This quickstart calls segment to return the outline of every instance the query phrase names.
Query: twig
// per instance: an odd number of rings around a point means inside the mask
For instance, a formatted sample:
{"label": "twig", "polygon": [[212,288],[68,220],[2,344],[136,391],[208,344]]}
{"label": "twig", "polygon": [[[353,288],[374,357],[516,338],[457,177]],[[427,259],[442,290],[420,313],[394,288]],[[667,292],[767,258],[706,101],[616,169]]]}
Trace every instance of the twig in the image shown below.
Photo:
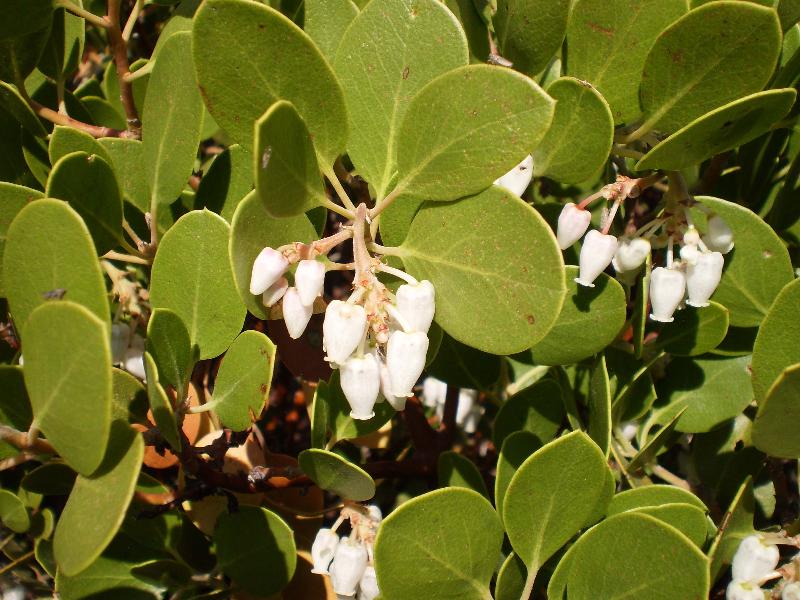
{"label": "twig", "polygon": [[121,0],[108,0],[107,4],[108,34],[111,47],[113,53],[120,90],[120,99],[125,110],[129,133],[136,139],[141,139],[141,122],[135,105],[132,85],[125,77],[130,71],[130,67],[127,54],[127,44],[120,28],[120,8]]}
{"label": "twig", "polygon": [[4,567],[0,568],[0,576],[11,570],[30,559],[35,555],[35,551],[32,550],[16,559]]}
{"label": "twig", "polygon": [[133,137],[130,132],[122,131],[106,127],[92,125],[75,119],[45,106],[30,98],[20,88],[20,92],[37,115],[55,124],[67,126],[84,131],[96,138],[110,137],[117,138],[129,138]]}
{"label": "twig", "polygon": [[101,257],[110,260],[116,260],[135,264],[146,265],[150,265],[151,261],[148,259],[128,254],[121,253],[114,251],[110,251],[105,254]]}
{"label": "twig", "polygon": [[40,454],[55,454],[56,452],[53,446],[45,440],[37,438],[29,443],[27,432],[21,432],[9,426],[0,425],[0,439],[7,442],[20,450],[31,450]]}
{"label": "twig", "polygon": [[438,437],[440,444],[440,449],[445,450],[449,450],[452,446],[456,428],[456,419],[458,408],[460,391],[459,387],[448,384],[446,394],[442,421],[438,431]]}
{"label": "twig", "polygon": [[123,40],[127,43],[130,39],[134,27],[143,7],[143,0],[136,0],[127,21],[122,33]]}
{"label": "twig", "polygon": [[58,0],[56,6],[63,8],[73,14],[84,19],[93,24],[104,29],[108,29],[108,22],[102,17],[96,15],[80,7],[69,0]]}

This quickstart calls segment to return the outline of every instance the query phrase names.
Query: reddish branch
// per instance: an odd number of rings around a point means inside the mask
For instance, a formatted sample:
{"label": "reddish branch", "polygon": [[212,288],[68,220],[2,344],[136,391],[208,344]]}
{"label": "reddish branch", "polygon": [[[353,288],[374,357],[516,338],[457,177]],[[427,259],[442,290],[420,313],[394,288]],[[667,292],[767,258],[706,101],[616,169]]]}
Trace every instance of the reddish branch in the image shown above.
{"label": "reddish branch", "polygon": [[120,24],[120,10],[121,0],[108,0],[107,6],[108,34],[116,68],[120,91],[120,98],[126,114],[128,129],[132,137],[141,138],[141,124],[134,100],[132,83],[127,79],[130,69],[127,53],[127,44],[123,37]]}

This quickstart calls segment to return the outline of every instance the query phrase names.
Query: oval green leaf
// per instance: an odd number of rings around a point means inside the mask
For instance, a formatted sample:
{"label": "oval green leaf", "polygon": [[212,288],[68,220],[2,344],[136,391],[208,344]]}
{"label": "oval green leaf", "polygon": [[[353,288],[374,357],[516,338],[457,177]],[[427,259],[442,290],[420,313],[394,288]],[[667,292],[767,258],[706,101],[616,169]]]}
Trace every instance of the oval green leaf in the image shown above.
{"label": "oval green leaf", "polygon": [[483,477],[475,464],[465,456],[453,451],[445,451],[438,456],[437,466],[438,482],[440,487],[458,487],[472,490],[488,498],[489,494]]}
{"label": "oval green leaf", "polygon": [[351,408],[341,388],[339,371],[335,370],[332,374],[327,384],[322,396],[327,407],[328,426],[332,432],[335,440],[350,439],[367,435],[378,430],[392,418],[397,413],[388,402],[383,401],[375,404],[374,409],[375,415],[371,419],[363,420],[354,419],[350,416]]}
{"label": "oval green leaf", "polygon": [[608,506],[606,515],[611,516],[619,513],[644,507],[655,507],[673,503],[689,504],[705,512],[709,511],[702,500],[689,491],[674,486],[658,484],[660,485],[648,485],[624,491],[615,495]]}
{"label": "oval green leaf", "polygon": [[543,446],[537,436],[530,432],[522,430],[514,432],[507,436],[502,445],[502,449],[497,461],[494,495],[495,493],[495,504],[499,517],[503,520],[503,513],[504,499],[508,486],[517,470],[529,456]]}
{"label": "oval green leaf", "polygon": [[146,348],[154,360],[158,368],[158,375],[159,381],[172,386],[176,391],[180,400],[186,399],[188,382],[196,357],[196,348],[192,347],[189,334],[183,322],[177,314],[167,309],[157,308],[152,313],[148,322],[147,331]]}
{"label": "oval green leaf", "polygon": [[753,493],[753,481],[749,476],[740,487],[728,508],[722,521],[727,525],[720,528],[711,546],[708,551],[708,555],[711,562],[710,572],[712,584],[716,581],[724,567],[730,564],[737,549],[744,538],[755,533],[753,524],[755,513],[755,501]]}
{"label": "oval green leaf", "polygon": [[32,201],[44,197],[40,191],[11,183],[4,182],[0,182],[0,296],[5,296],[3,277],[2,258],[5,247],[8,230],[10,225],[18,213],[28,204]]}
{"label": "oval green leaf", "polygon": [[503,563],[498,573],[495,587],[494,600],[519,600],[523,592],[527,576],[527,570],[524,563],[520,560],[518,556],[512,551]]}
{"label": "oval green leaf", "polygon": [[110,163],[114,169],[126,200],[143,213],[150,211],[149,194],[144,166],[143,143],[138,140],[119,138],[102,138],[99,143],[111,157]]}
{"label": "oval green leaf", "polygon": [[31,523],[29,514],[24,504],[17,495],[8,490],[0,489],[0,522],[14,533],[25,533],[30,527]]}
{"label": "oval green leaf", "polygon": [[691,504],[673,503],[655,507],[642,507],[633,510],[656,518],[661,521],[670,525],[682,533],[694,543],[701,550],[704,546],[709,532],[709,522],[706,512]]}
{"label": "oval green leaf", "polygon": [[146,376],[146,389],[154,421],[160,433],[173,449],[178,451],[182,448],[181,438],[178,432],[178,425],[172,404],[163,387],[159,382],[157,366],[149,352],[145,352],[143,358]]}
{"label": "oval green leaf", "polygon": [[800,442],[797,435],[797,429],[800,422],[800,408],[797,403],[800,396],[800,364],[795,364],[785,370],[774,383],[759,406],[759,410],[753,425],[752,436],[753,444],[760,450],[772,456],[783,458],[800,458]]}
{"label": "oval green leaf", "polygon": [[612,427],[612,397],[605,357],[602,353],[595,362],[589,383],[589,392],[587,400],[587,406],[589,410],[589,417],[588,434],[608,458],[610,450]]}
{"label": "oval green leaf", "polygon": [[350,0],[336,0],[332,2],[328,0],[304,0],[304,17],[303,28],[329,63],[333,64],[337,49],[345,32],[352,21],[359,13],[359,7]]}
{"label": "oval green leaf", "polygon": [[513,62],[515,69],[532,76],[544,69],[558,51],[564,38],[570,11],[570,0],[497,0],[496,11],[492,21],[496,32],[499,49],[503,57]]}
{"label": "oval green leaf", "polygon": [[63,126],[55,126],[51,135],[48,147],[48,153],[51,164],[55,165],[60,159],[69,154],[76,152],[84,152],[90,155],[94,154],[97,155],[107,162],[110,166],[114,167],[111,156],[103,145],[97,140],[89,134],[73,127]]}
{"label": "oval green leaf", "polygon": [[75,471],[65,464],[58,462],[50,462],[42,465],[27,473],[24,477],[21,483],[21,487],[33,493],[45,495],[68,495],[72,489],[77,475]]}
{"label": "oval green leaf", "polygon": [[253,188],[252,158],[249,152],[240,146],[235,144],[226,148],[223,152],[215,157],[202,178],[195,197],[195,209],[208,208],[230,222],[238,205]]}
{"label": "oval green leaf", "polygon": [[310,449],[300,453],[298,460],[301,470],[321,488],[349,500],[364,501],[371,499],[375,493],[375,484],[373,480],[364,470],[334,453],[319,449]]}
{"label": "oval green leaf", "polygon": [[551,379],[543,379],[514,395],[503,403],[494,421],[493,440],[496,447],[502,447],[505,439],[515,431],[528,431],[536,437],[540,446],[549,442],[553,439],[560,428],[564,417],[564,407],[562,401],[562,390],[558,383]]}
{"label": "oval green leaf", "polygon": [[696,356],[713,350],[724,340],[728,331],[729,321],[729,314],[727,308],[713,301],[709,306],[699,309],[687,308],[676,313],[673,322],[662,326],[653,348],[665,351],[678,356]]}

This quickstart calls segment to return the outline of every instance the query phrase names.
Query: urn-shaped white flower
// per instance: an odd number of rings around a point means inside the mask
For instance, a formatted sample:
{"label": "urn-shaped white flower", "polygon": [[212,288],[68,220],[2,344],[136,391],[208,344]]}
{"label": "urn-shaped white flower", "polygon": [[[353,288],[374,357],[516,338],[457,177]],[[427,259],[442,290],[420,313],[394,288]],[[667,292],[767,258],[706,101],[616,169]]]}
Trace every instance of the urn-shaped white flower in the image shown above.
{"label": "urn-shaped white flower", "polygon": [[268,308],[273,306],[279,302],[285,294],[288,288],[288,281],[285,277],[281,277],[262,293],[262,303]]}
{"label": "urn-shaped white flower", "polygon": [[708,248],[713,251],[717,251],[723,254],[727,254],[734,246],[733,232],[725,221],[719,216],[715,214],[710,216],[707,221],[707,234],[702,238]]}
{"label": "urn-shaped white flower", "polygon": [[328,568],[334,557],[335,552],[339,542],[339,536],[329,528],[321,528],[318,532],[312,545],[311,552],[313,563],[312,573],[318,574],[329,575]]}
{"label": "urn-shaped white flower", "polygon": [[415,284],[403,284],[398,288],[396,296],[396,307],[414,331],[428,332],[435,313],[435,293],[433,285],[427,280],[423,280]]}
{"label": "urn-shaped white flower", "polygon": [[431,408],[435,407],[440,404],[444,404],[447,390],[447,385],[446,383],[431,376],[427,376],[423,382],[422,397],[424,406]]}
{"label": "urn-shaped white flower", "polygon": [[579,277],[574,280],[581,285],[588,287],[594,287],[594,281],[610,264],[616,252],[618,245],[617,239],[613,235],[604,234],[597,230],[592,230],[586,236],[581,251],[579,261]]}
{"label": "urn-shaped white flower", "polygon": [[389,374],[391,386],[391,392],[396,396],[410,396],[413,387],[424,369],[429,342],[427,335],[420,331],[409,333],[397,330],[390,335],[386,351],[386,362]]}
{"label": "urn-shaped white flower", "polygon": [[376,402],[380,388],[380,376],[378,362],[373,354],[366,354],[362,357],[352,356],[340,365],[340,383],[345,396],[351,408],[350,416],[354,419],[361,420],[368,420],[374,416],[373,408]]}
{"label": "urn-shaped white flower", "polygon": [[782,591],[781,600],[800,600],[800,582],[792,582],[785,586]]}
{"label": "urn-shaped white flower", "polygon": [[130,326],[126,323],[113,323],[111,329],[111,343],[112,363],[117,364],[122,363],[125,357],[125,353],[129,345],[131,334]]}
{"label": "urn-shaped white flower", "polygon": [[764,591],[755,583],[744,581],[737,581],[735,580],[730,582],[726,590],[726,600],[764,600]]}
{"label": "urn-shaped white flower", "polygon": [[579,208],[572,202],[565,204],[558,218],[557,229],[557,240],[561,249],[564,250],[571,246],[581,238],[588,228],[591,220],[591,214],[589,211]]}
{"label": "urn-shaped white flower", "polygon": [[686,281],[683,273],[678,270],[658,267],[652,271],[650,282],[651,319],[660,322],[670,322],[674,320],[673,315],[683,298],[685,293]]}
{"label": "urn-shaped white flower", "polygon": [[327,306],[323,326],[323,345],[329,361],[335,364],[342,364],[350,357],[366,334],[368,324],[366,312],[362,306],[348,303],[340,300],[334,300]]}
{"label": "urn-shaped white flower", "polygon": [[123,369],[139,379],[144,381],[146,378],[143,355],[145,346],[145,339],[135,333],[131,340],[130,347],[125,351],[122,363]]}
{"label": "urn-shaped white flower", "polygon": [[618,246],[612,261],[615,271],[620,272],[626,272],[638,269],[645,261],[650,254],[651,250],[650,242],[646,239],[642,238],[629,239],[625,238],[618,241]]}
{"label": "urn-shaped white flower", "polygon": [[360,581],[366,569],[368,561],[367,549],[363,545],[346,538],[338,544],[332,564],[330,568],[331,580],[335,593],[345,596],[355,596]]}
{"label": "urn-shaped white flower", "polygon": [[378,585],[377,578],[374,566],[368,565],[365,570],[359,583],[358,595],[357,600],[374,600],[379,596],[380,592]]}
{"label": "urn-shaped white flower", "polygon": [[742,540],[732,560],[732,577],[734,581],[742,581],[757,582],[777,568],[780,557],[777,545],[765,543],[759,535],[751,535]]}
{"label": "urn-shaped white flower", "polygon": [[724,258],[720,252],[709,252],[700,254],[694,263],[689,263],[687,267],[686,282],[688,297],[687,304],[696,307],[704,307],[709,305],[709,300],[720,282],[724,263]]}
{"label": "urn-shaped white flower", "polygon": [[303,303],[295,287],[289,287],[283,297],[282,307],[284,320],[291,339],[297,339],[301,337],[313,313],[313,305],[307,305]]}
{"label": "urn-shaped white flower", "polygon": [[325,270],[325,266],[322,262],[314,260],[301,260],[298,264],[295,274],[295,286],[302,302],[307,305],[311,305],[318,296],[322,294],[324,284]]}
{"label": "urn-shaped white flower", "polygon": [[533,172],[533,157],[529,155],[508,172],[496,180],[494,183],[512,192],[518,196],[522,195],[532,180]]}
{"label": "urn-shaped white flower", "polygon": [[289,264],[285,256],[280,252],[270,247],[265,247],[256,258],[253,264],[249,289],[251,294],[258,295],[262,294],[282,276],[288,268]]}
{"label": "urn-shaped white flower", "polygon": [[680,256],[682,261],[688,265],[692,265],[696,263],[701,254],[701,252],[697,245],[688,244],[681,247],[680,252]]}
{"label": "urn-shaped white flower", "polygon": [[397,411],[401,411],[405,409],[407,398],[406,396],[398,396],[393,393],[391,379],[387,365],[382,359],[376,358],[379,364],[380,376],[380,389],[382,397]]}

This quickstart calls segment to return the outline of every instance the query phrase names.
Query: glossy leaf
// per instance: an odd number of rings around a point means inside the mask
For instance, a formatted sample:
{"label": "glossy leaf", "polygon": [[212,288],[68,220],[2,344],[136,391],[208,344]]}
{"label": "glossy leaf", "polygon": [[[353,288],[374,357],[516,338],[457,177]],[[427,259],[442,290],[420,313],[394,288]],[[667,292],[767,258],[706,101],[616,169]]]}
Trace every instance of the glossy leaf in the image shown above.
{"label": "glossy leaf", "polygon": [[375,483],[366,472],[356,465],[331,452],[318,449],[311,449],[301,452],[298,458],[300,469],[321,488],[349,500],[362,501],[368,500],[375,495]]}
{"label": "glossy leaf", "polygon": [[62,157],[75,152],[84,152],[89,155],[95,154],[100,157],[113,168],[114,164],[110,155],[104,146],[89,134],[73,127],[63,126],[55,126],[51,135],[48,147],[48,154],[51,162],[54,166]]}
{"label": "glossy leaf", "polygon": [[24,504],[17,495],[10,491],[5,489],[0,489],[0,522],[7,528],[16,533],[25,533],[30,527],[31,523],[29,514]]}
{"label": "glossy leaf", "polygon": [[325,0],[305,0],[304,5],[304,30],[314,42],[329,63],[333,64],[337,49],[346,30],[352,21],[359,14],[359,7],[350,0],[336,0],[332,2]]}
{"label": "glossy leaf", "polygon": [[199,359],[214,357],[225,351],[241,329],[245,312],[234,281],[232,269],[227,254],[231,228],[224,220],[210,211],[192,211],[181,217],[162,239],[152,267],[150,295],[153,308],[168,308],[178,315],[187,327],[191,342],[200,348]]}
{"label": "glossy leaf", "polygon": [[795,101],[796,93],[794,89],[784,89],[763,91],[731,102],[699,117],[653,148],[642,158],[638,161],[635,168],[641,170],[652,169],[679,170],[700,162],[715,155],[742,145],[767,132],[788,113]]}
{"label": "glossy leaf", "polygon": [[167,309],[161,308],[153,311],[148,322],[146,346],[158,369],[159,381],[172,386],[176,391],[180,400],[186,398],[188,381],[196,358],[196,349],[191,344],[188,331],[178,315]]}
{"label": "glossy leaf", "polygon": [[777,16],[773,10],[747,2],[726,1],[706,4],[691,11],[676,21],[657,38],[645,61],[640,89],[640,99],[645,118],[642,130],[656,129],[668,132],[676,131],[707,112],[748,94],[760,91],[770,79],[779,55],[781,44],[781,31]]}
{"label": "glossy leaf", "polygon": [[503,515],[504,499],[508,486],[517,470],[527,458],[543,445],[535,435],[529,431],[521,430],[510,434],[505,439],[502,445],[502,449],[497,462],[494,493],[496,510],[502,521]]}
{"label": "glossy leaf", "polygon": [[132,204],[143,213],[150,211],[149,194],[143,156],[144,150],[142,142],[138,140],[119,138],[102,138],[99,142],[110,156],[110,163],[114,169],[126,200]]}
{"label": "glossy leaf", "polygon": [[56,528],[54,540],[54,553],[60,572],[67,576],[76,575],[88,567],[105,549],[111,541],[119,528],[132,497],[141,466],[144,450],[144,444],[140,435],[123,422],[116,421],[112,427],[111,435],[105,456],[98,470],[89,477],[79,475]]}
{"label": "glossy leaf", "polygon": [[[419,279],[430,279],[437,291],[436,321],[449,334],[460,342],[490,353],[505,354],[522,351],[540,340],[552,327],[561,308],[566,291],[560,253],[551,230],[537,212],[511,193],[496,186],[467,200],[440,205],[424,205],[415,218],[408,236],[398,252],[409,272]],[[487,213],[493,215],[491,227],[475,229]],[[531,263],[530,256],[538,257]]]}
{"label": "glossy leaf", "polygon": [[465,600],[484,600],[490,596],[489,583],[498,562],[503,538],[502,527],[496,514],[487,500],[474,491],[461,488],[447,488],[424,494],[406,502],[384,520],[379,530],[375,545],[375,564],[382,597],[388,600],[400,600],[413,597],[428,598],[457,598]]}
{"label": "glossy leaf", "polygon": [[202,120],[202,100],[197,88],[191,51],[191,36],[187,31],[171,35],[162,48],[150,78],[142,116],[142,135],[144,164],[150,189],[151,201],[160,204],[169,204],[179,197],[192,173],[200,139]]}
{"label": "glossy leaf", "polygon": [[511,434],[517,431],[527,431],[535,435],[541,446],[552,440],[560,428],[564,417],[564,408],[561,398],[562,391],[558,383],[551,379],[543,379],[506,400],[498,412],[494,422],[493,440],[496,447],[502,447],[505,439]]}
{"label": "glossy leaf", "polygon": [[567,31],[567,41],[569,52],[567,71],[569,75],[592,84],[604,97],[610,106],[615,123],[632,123],[641,113],[639,102],[639,87],[646,57],[657,37],[665,28],[687,11],[686,0],[577,0],[573,5]]}
{"label": "glossy leaf", "polygon": [[[108,329],[104,323],[83,306],[65,300],[47,302],[32,312],[25,331],[25,381],[34,415],[34,426],[40,429],[66,462],[79,473],[89,476],[100,464],[106,451],[111,421],[111,355]],[[79,426],[74,418],[80,416]]]}
{"label": "glossy leaf", "polygon": [[276,351],[275,345],[264,334],[257,331],[245,331],[236,338],[228,350],[218,372],[212,400],[209,404],[219,417],[223,425],[235,431],[242,431],[250,427],[253,421],[258,419],[269,396]]}
{"label": "glossy leaf", "polygon": [[472,490],[488,498],[488,491],[484,480],[480,472],[474,463],[466,457],[453,451],[447,451],[440,454],[438,458],[437,465],[438,482],[440,487],[459,487]]}
{"label": "glossy leaf", "polygon": [[727,308],[713,301],[709,306],[701,309],[687,308],[676,313],[673,322],[662,326],[654,347],[678,356],[696,356],[713,350],[724,340],[728,330],[729,317]]}
{"label": "glossy leaf", "polygon": [[[296,549],[292,531],[284,521],[274,513],[261,507],[240,506],[239,512],[221,515],[214,531],[214,538],[218,561],[218,567],[240,587],[250,593],[263,597],[276,593],[285,587],[292,578],[296,564]],[[244,539],[251,541],[245,545],[241,544]],[[270,568],[263,568],[266,563]]]}
{"label": "glossy leaf", "polygon": [[505,58],[513,62],[516,70],[534,76],[547,66],[553,55],[557,53],[565,36],[570,9],[570,0],[498,0],[496,4],[497,9],[493,19],[500,52]]}
{"label": "glossy leaf", "polygon": [[800,395],[800,364],[796,364],[785,369],[771,387],[766,396],[760,403],[759,410],[754,423],[752,433],[753,444],[759,449],[771,456],[786,458],[800,458],[800,444],[798,444],[797,429],[800,418],[800,413],[797,400]]}
{"label": "glossy leaf", "polygon": [[529,570],[529,577],[534,576],[540,567],[579,530],[591,524],[601,516],[613,493],[610,474],[604,455],[584,432],[573,432],[544,446],[528,458],[516,472],[505,494],[503,512],[506,531],[513,548]]}
{"label": "glossy leaf", "polygon": [[731,562],[736,551],[744,538],[755,533],[753,523],[755,511],[755,502],[753,494],[753,482],[749,476],[739,489],[723,517],[726,526],[720,528],[708,552],[710,563],[710,573],[712,584],[718,578],[723,568]]}
{"label": "glossy leaf", "polygon": [[389,190],[397,172],[397,145],[400,126],[415,94],[436,77],[468,63],[467,41],[457,21],[442,3],[431,0],[373,0],[355,19],[347,30],[337,51],[334,66],[343,88],[349,117],[351,134],[348,143],[348,153],[360,174],[375,187],[377,197],[384,197]]}
{"label": "glossy leaf", "polygon": [[[582,182],[597,174],[606,162],[612,145],[614,121],[608,104],[599,92],[589,83],[570,77],[561,77],[546,88],[546,92],[557,102],[552,124],[533,154],[535,176],[548,178],[564,183],[577,183]],[[580,140],[580,144],[575,144],[575,140]],[[535,39],[540,36],[528,36]]]}
{"label": "glossy leaf", "polygon": [[5,248],[8,229],[11,223],[19,212],[32,201],[43,197],[43,194],[37,190],[14,184],[0,181],[0,295],[5,295],[3,279],[2,256]]}
{"label": "glossy leaf", "polygon": [[578,275],[579,267],[568,265],[566,269],[567,295],[556,322],[542,340],[532,346],[531,352],[537,364],[554,365],[575,363],[600,351],[613,341],[624,327],[626,302],[624,289],[616,280],[605,274],[601,274],[595,281],[595,288],[590,288],[577,284],[574,280]]}
{"label": "glossy leaf", "polygon": [[148,397],[154,421],[160,433],[173,449],[180,450],[182,445],[178,430],[178,426],[171,402],[158,378],[158,371],[155,361],[149,352],[145,352],[143,358],[146,376],[146,385]]}
{"label": "glossy leaf", "polygon": [[436,78],[419,91],[411,101],[401,123],[397,136],[397,160],[398,182],[393,193],[401,193],[430,200],[448,201],[480,192],[530,154],[543,137],[552,119],[555,102],[530,79],[511,70],[485,65],[473,65],[455,69]]}
{"label": "glossy leaf", "polygon": [[109,163],[98,155],[90,155],[85,152],[75,152],[65,156],[55,163],[47,182],[46,196],[66,201],[75,209],[85,222],[92,236],[98,255],[102,255],[118,246],[122,233],[122,197],[115,174]]}
{"label": "glossy leaf", "polygon": [[280,13],[258,3],[241,0],[211,0],[204,3],[195,15],[193,33],[193,50],[198,80],[207,108],[216,121],[233,139],[247,149],[252,148],[253,124],[276,100],[286,100],[294,105],[308,126],[324,168],[333,164],[336,157],[344,151],[347,137],[347,119],[342,91],[330,67],[308,36]]}
{"label": "glossy leaf", "polygon": [[612,399],[609,379],[606,364],[605,356],[601,354],[594,365],[589,384],[589,393],[587,401],[589,412],[589,419],[588,434],[608,458],[610,450],[612,422]]}

